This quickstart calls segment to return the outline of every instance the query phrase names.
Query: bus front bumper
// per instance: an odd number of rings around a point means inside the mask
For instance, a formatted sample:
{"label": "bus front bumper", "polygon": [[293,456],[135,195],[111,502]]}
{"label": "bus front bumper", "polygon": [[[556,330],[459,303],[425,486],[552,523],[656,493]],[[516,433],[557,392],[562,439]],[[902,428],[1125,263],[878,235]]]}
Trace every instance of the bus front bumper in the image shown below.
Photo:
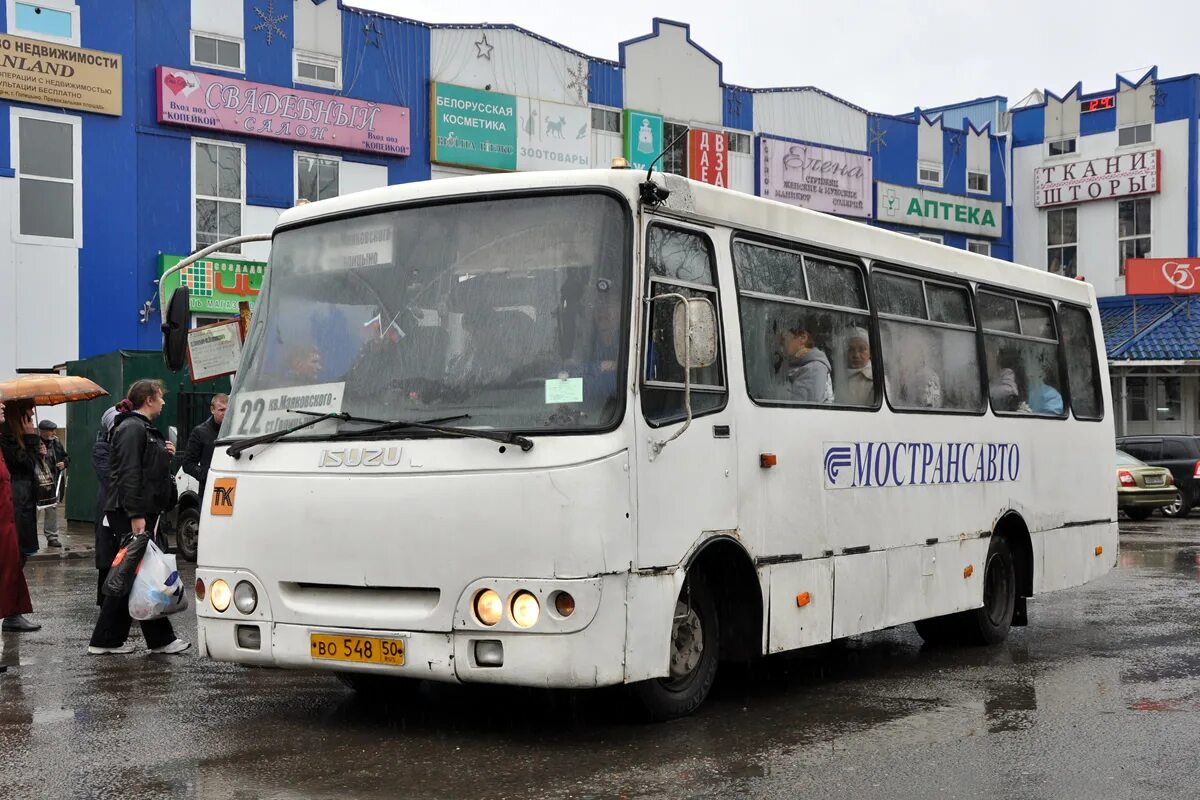
{"label": "bus front bumper", "polygon": [[[624,585],[620,576],[604,576],[603,602],[598,602],[595,615],[582,629],[553,633],[474,629],[439,632],[345,628],[273,622],[263,613],[256,619],[225,618],[202,613],[198,615],[198,641],[200,654],[217,660],[266,667],[381,674],[446,682],[506,684],[552,688],[591,688],[622,683],[625,678],[625,620]],[[314,636],[336,641],[372,639],[377,649],[381,642],[404,642],[402,666],[318,657]]]}

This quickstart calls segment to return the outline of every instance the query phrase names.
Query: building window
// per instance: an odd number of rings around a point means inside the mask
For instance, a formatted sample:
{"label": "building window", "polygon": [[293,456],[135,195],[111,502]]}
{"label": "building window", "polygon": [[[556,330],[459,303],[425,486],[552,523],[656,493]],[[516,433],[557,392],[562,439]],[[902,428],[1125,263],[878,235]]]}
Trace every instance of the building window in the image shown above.
{"label": "building window", "polygon": [[991,253],[991,242],[980,240],[972,240],[968,239],[966,242],[966,249],[970,252],[990,257]]}
{"label": "building window", "polygon": [[24,0],[7,0],[7,32],[14,35],[74,46],[80,46],[79,9],[73,0],[42,0],[42,2],[28,2]]}
{"label": "building window", "polygon": [[[241,146],[194,140],[194,245],[199,249],[229,238],[241,235],[244,198],[244,150]],[[223,252],[241,253],[240,246],[232,246]]]}
{"label": "building window", "polygon": [[1076,152],[1076,138],[1072,137],[1048,142],[1048,154],[1052,157],[1072,154]]}
{"label": "building window", "polygon": [[1047,267],[1050,272],[1072,278],[1077,275],[1077,208],[1066,208],[1049,210],[1047,217]]}
{"label": "building window", "polygon": [[297,154],[296,159],[297,168],[296,179],[296,199],[313,202],[339,196],[340,159],[307,154]]}
{"label": "building window", "polygon": [[1152,124],[1139,124],[1124,127],[1119,129],[1118,134],[1118,146],[1128,146],[1152,142]]}
{"label": "building window", "polygon": [[338,89],[341,89],[341,68],[340,59],[321,55],[294,51],[294,82]]}
{"label": "building window", "polygon": [[74,117],[20,109],[12,109],[13,160],[18,184],[18,236],[34,243],[81,244],[80,137],[80,120]]}
{"label": "building window", "polygon": [[942,186],[942,177],[941,168],[939,165],[924,163],[918,164],[918,183],[927,185]]}
{"label": "building window", "polygon": [[193,65],[206,66],[235,71],[243,72],[242,53],[243,42],[240,40],[208,33],[192,33],[192,56],[191,61]]}
{"label": "building window", "polygon": [[621,112],[616,110],[593,107],[591,111],[592,126],[593,130],[598,131],[620,134],[622,129],[621,120]]}
{"label": "building window", "polygon": [[1179,421],[1182,417],[1182,397],[1181,378],[1177,376],[1155,377],[1156,389],[1156,403],[1155,416],[1156,420],[1161,422],[1170,421]]}
{"label": "building window", "polygon": [[1149,256],[1151,248],[1151,200],[1147,197],[1118,201],[1118,226],[1119,274],[1124,276],[1126,260],[1130,258],[1145,258]]}
{"label": "building window", "polygon": [[944,244],[943,236],[939,234],[921,233],[916,235],[916,237],[921,240],[937,244]]}
{"label": "building window", "polygon": [[968,192],[986,194],[990,194],[990,175],[985,172],[980,172],[968,170],[967,175],[967,188]]}
{"label": "building window", "polygon": [[751,137],[749,134],[730,132],[728,133],[729,143],[729,151],[746,154],[751,154]]}
{"label": "building window", "polygon": [[674,123],[664,122],[663,137],[663,143],[665,148],[662,164],[662,171],[687,177],[688,171],[688,126]]}
{"label": "building window", "polygon": [[1147,377],[1128,376],[1126,380],[1127,408],[1128,420],[1132,422],[1148,422],[1150,418],[1149,411]]}

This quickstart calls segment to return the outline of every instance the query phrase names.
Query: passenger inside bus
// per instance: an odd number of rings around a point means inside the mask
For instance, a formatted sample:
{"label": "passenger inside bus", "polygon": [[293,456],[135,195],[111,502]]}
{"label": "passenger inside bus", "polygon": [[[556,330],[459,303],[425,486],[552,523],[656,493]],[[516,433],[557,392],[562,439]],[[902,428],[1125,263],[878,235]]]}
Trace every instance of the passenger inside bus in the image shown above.
{"label": "passenger inside bus", "polygon": [[830,362],[824,352],[817,347],[815,338],[807,322],[797,317],[792,320],[779,335],[774,367],[776,374],[782,376],[786,384],[788,399],[798,402],[830,404],[834,402],[834,396]]}
{"label": "passenger inside bus", "polygon": [[841,404],[866,406],[873,405],[875,401],[875,391],[868,330],[856,326],[848,329],[843,337],[846,373],[844,378],[835,382],[837,402]]}
{"label": "passenger inside bus", "polygon": [[[1038,363],[1035,358],[1032,368],[1027,368],[1019,347],[1001,348],[995,356],[994,368],[988,371],[992,378],[989,391],[994,409],[1002,412],[1060,416],[1064,409],[1062,395],[1056,385],[1058,380],[1056,366]],[[1028,377],[1031,372],[1035,376],[1032,380]]]}

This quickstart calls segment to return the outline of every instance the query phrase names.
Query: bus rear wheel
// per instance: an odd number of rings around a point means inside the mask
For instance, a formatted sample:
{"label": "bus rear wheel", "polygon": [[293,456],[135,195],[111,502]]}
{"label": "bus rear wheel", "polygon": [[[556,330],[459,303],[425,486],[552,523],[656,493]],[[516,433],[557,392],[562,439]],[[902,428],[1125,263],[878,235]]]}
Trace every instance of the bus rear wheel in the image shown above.
{"label": "bus rear wheel", "polygon": [[1006,640],[1011,627],[1016,600],[1016,579],[1015,566],[1010,546],[1004,536],[992,536],[984,568],[983,605],[977,609],[916,622],[917,631],[924,641],[933,644],[952,642],[976,645],[994,645]]}
{"label": "bus rear wheel", "polygon": [[670,647],[670,672],[668,677],[648,680],[633,685],[633,691],[645,712],[653,721],[664,721],[690,715],[703,703],[712,688],[718,667],[720,647],[719,619],[713,595],[701,576],[689,576],[675,606]]}

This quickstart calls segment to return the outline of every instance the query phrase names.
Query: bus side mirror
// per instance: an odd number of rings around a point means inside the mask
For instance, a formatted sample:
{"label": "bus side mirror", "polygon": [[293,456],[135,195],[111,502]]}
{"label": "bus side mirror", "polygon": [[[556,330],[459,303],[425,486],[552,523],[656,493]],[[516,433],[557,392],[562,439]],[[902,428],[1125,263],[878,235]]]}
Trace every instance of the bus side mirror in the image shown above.
{"label": "bus side mirror", "polygon": [[173,293],[163,314],[163,320],[161,328],[163,334],[162,347],[166,366],[173,372],[178,372],[186,365],[186,341],[190,308],[189,288],[181,285]]}
{"label": "bus side mirror", "polygon": [[711,302],[705,298],[689,298],[686,303],[682,302],[676,303],[673,322],[673,337],[676,361],[682,366],[688,369],[699,369],[707,367],[714,363],[717,357],[717,323],[715,310]]}

